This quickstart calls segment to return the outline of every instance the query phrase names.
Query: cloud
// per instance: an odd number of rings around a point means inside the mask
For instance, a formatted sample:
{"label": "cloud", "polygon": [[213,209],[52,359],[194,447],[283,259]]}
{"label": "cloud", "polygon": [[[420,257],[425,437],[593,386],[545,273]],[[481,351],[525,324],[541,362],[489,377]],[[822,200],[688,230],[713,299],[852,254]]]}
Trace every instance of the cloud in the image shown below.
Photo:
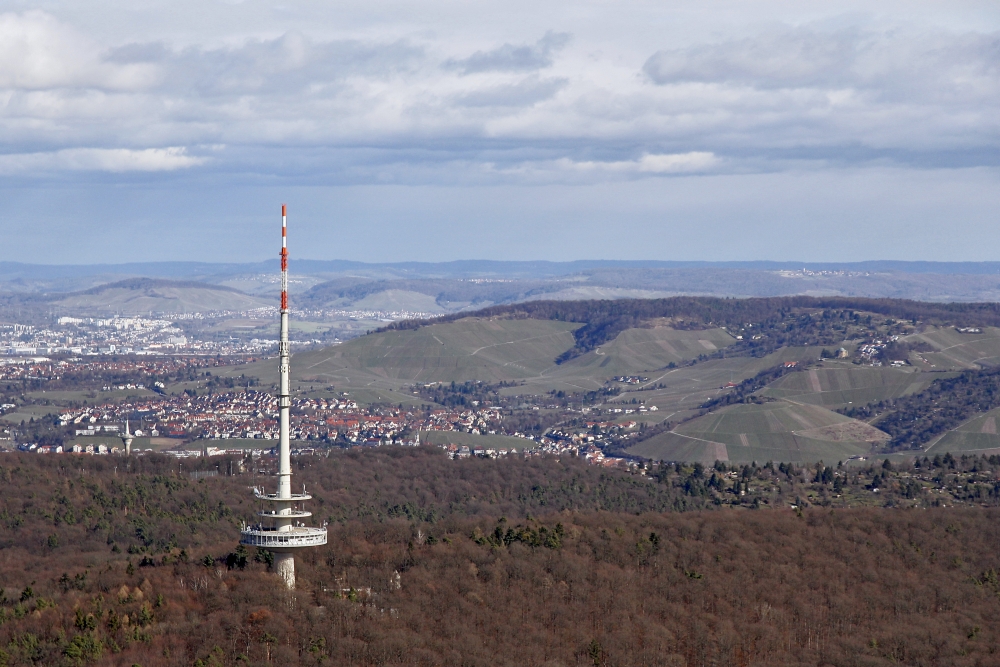
{"label": "cloud", "polygon": [[118,173],[129,172],[159,172],[190,168],[207,162],[207,158],[188,156],[184,147],[138,149],[122,149],[78,148],[47,152],[0,155],[0,173],[21,175],[40,172],[63,171],[94,171]]}
{"label": "cloud", "polygon": [[0,14],[0,88],[27,90],[43,90],[55,87],[94,88],[113,90],[133,90],[151,84],[156,74],[144,64],[121,64],[103,61],[100,56],[100,48],[97,42],[41,11],[30,11],[22,14]]}
{"label": "cloud", "polygon": [[314,95],[338,86],[351,77],[377,81],[412,72],[424,57],[423,49],[404,40],[387,43],[372,43],[356,40],[316,41],[297,31],[290,31],[277,38],[267,40],[253,39],[234,47],[208,49],[191,47],[174,54],[169,52],[161,56],[161,66],[166,70],[165,84],[168,89],[206,95],[231,95],[258,93],[268,96],[293,92]]}
{"label": "cloud", "polygon": [[[403,205],[384,217],[383,236],[406,230],[433,248],[486,210],[484,193],[505,191],[490,226],[498,243],[480,246],[499,253],[519,210],[539,213],[518,241],[539,254],[562,248],[578,214],[593,216],[595,229],[625,210],[640,190],[646,202],[619,217],[631,221],[683,194],[687,207],[673,218],[677,229],[704,216],[732,188],[747,187],[746,199],[719,213],[719,221],[765,209],[753,234],[727,236],[739,253],[750,239],[770,244],[772,192],[799,197],[781,210],[791,224],[829,209],[828,226],[859,217],[843,202],[864,186],[874,194],[864,201],[865,225],[898,224],[894,238],[909,238],[910,220],[990,220],[1000,155],[1000,16],[986,0],[940,3],[891,0],[873,12],[859,0],[834,0],[823,5],[755,0],[743,3],[465,3],[439,2],[383,4],[348,0],[331,12],[327,3],[194,2],[143,3],[103,0],[97,4],[46,3],[47,11],[0,12],[0,166],[6,199],[50,201],[50,230],[105,217],[98,192],[132,193],[132,218],[146,218],[161,247],[189,246],[178,233],[157,232],[167,203],[198,187],[220,214],[190,222],[219,232],[255,216],[271,198],[327,198],[313,210],[314,224],[342,229],[330,220],[363,220],[338,212],[341,195],[355,187],[357,212],[409,191],[427,201],[419,212]],[[955,189],[891,188],[884,193],[867,177],[882,170],[897,172],[899,183],[948,181]],[[914,191],[940,201],[933,217],[910,205]],[[425,228],[443,218],[456,221],[435,238]],[[73,190],[88,204],[74,204],[61,194]],[[462,215],[449,216],[458,199],[468,201]],[[654,230],[667,219],[658,213],[649,217]],[[401,257],[420,245],[399,244]],[[808,203],[826,192],[822,207]]]}
{"label": "cloud", "polygon": [[148,63],[154,63],[163,61],[170,57],[171,52],[161,40],[153,42],[131,42],[111,49],[104,54],[104,58],[107,62],[123,64]]}
{"label": "cloud", "polygon": [[462,104],[473,107],[491,107],[500,106],[505,107],[528,106],[549,99],[568,85],[569,81],[565,78],[541,78],[536,75],[531,75],[514,83],[497,85],[476,90],[464,94],[459,98]]}
{"label": "cloud", "polygon": [[[708,151],[694,151],[685,153],[647,153],[638,158],[629,160],[584,160],[565,157],[548,160],[525,160],[517,163],[505,164],[491,163],[479,172],[501,177],[510,183],[572,184],[627,181],[644,179],[652,177],[706,175],[722,172],[725,166],[725,160]],[[472,177],[465,177],[468,183],[476,183],[472,165],[465,166]]]}
{"label": "cloud", "polygon": [[918,94],[936,96],[949,92],[961,95],[975,94],[974,89],[997,91],[1000,68],[1000,34],[907,33],[902,31],[875,31],[853,27],[830,32],[807,27],[799,27],[765,32],[751,37],[712,44],[701,44],[683,49],[661,50],[652,55],[643,66],[643,71],[652,82],[661,85],[693,83],[746,85],[761,89],[795,88],[856,89],[886,94],[903,90]]}
{"label": "cloud", "polygon": [[690,82],[711,83],[727,83],[734,82],[763,87],[794,87],[816,85],[842,85],[848,79],[851,65],[866,46],[856,33],[821,34],[805,29],[766,34],[719,44],[697,45],[691,48],[659,51],[650,57],[643,66],[643,71],[654,82],[661,85]]}
{"label": "cloud", "polygon": [[511,72],[532,71],[551,66],[553,62],[553,55],[569,43],[570,34],[550,31],[534,44],[517,46],[507,43],[488,51],[478,51],[465,59],[450,59],[445,62],[445,68],[458,70],[464,74],[488,72]]}
{"label": "cloud", "polygon": [[403,40],[386,43],[374,43],[357,40],[317,41],[294,29],[272,39],[250,38],[235,44],[209,48],[197,45],[174,49],[160,41],[132,42],[108,50],[102,56],[103,62],[128,67],[144,67],[158,74],[160,91],[199,96],[226,96],[256,93],[267,95],[313,92],[352,77],[380,79],[412,71],[425,54],[420,47]]}
{"label": "cloud", "polygon": [[[708,41],[695,35],[671,49],[653,28],[638,29],[643,46],[621,35],[598,42],[590,35],[572,38],[538,23],[487,37],[485,27],[457,36],[412,25],[394,32],[374,29],[312,30],[307,20],[211,35],[166,30],[124,31],[118,42],[103,39],[48,13],[0,14],[0,84],[0,163],[26,164],[34,171],[180,169],[203,165],[226,178],[272,177],[303,182],[485,182],[489,179],[547,182],[557,178],[596,181],[675,173],[740,172],[893,164],[919,168],[983,166],[1000,163],[1000,45],[998,34],[875,26],[849,16],[830,28],[824,23],[739,28],[728,38]],[[119,146],[201,146],[226,144],[209,162],[188,153],[140,155]],[[623,7],[624,16],[641,15],[634,5]]]}
{"label": "cloud", "polygon": [[615,172],[645,174],[682,174],[704,172],[720,165],[721,160],[711,152],[689,152],[680,154],[647,154],[636,160],[616,161],[575,161],[565,158],[556,162],[563,169],[586,172]]}

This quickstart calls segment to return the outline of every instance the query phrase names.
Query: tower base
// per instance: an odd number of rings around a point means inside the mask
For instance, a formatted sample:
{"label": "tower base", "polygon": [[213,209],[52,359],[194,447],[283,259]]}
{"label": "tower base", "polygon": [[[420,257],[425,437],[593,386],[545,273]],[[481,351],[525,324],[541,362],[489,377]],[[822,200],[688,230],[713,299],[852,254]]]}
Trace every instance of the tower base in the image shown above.
{"label": "tower base", "polygon": [[294,558],[291,553],[274,553],[274,567],[275,571],[282,579],[289,590],[294,590],[295,586],[295,577]]}

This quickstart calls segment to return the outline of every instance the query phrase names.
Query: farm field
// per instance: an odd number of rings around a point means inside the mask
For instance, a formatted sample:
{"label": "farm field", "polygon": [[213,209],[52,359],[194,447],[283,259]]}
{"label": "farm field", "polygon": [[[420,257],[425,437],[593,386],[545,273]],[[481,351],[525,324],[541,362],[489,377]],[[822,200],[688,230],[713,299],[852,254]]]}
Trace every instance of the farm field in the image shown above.
{"label": "farm field", "polygon": [[37,419],[51,415],[58,415],[61,409],[57,406],[33,405],[20,405],[14,411],[0,416],[0,420],[13,424],[20,424],[22,421],[29,422],[33,419]]}
{"label": "farm field", "polygon": [[[573,345],[572,331],[580,325],[538,320],[486,320],[470,318],[463,320],[404,331],[392,331],[368,335],[337,346],[297,354],[292,358],[293,378],[299,382],[321,382],[347,386],[375,386],[395,388],[416,382],[443,382],[477,380],[494,382],[532,377],[555,365],[554,359]],[[253,373],[266,381],[273,381],[277,373],[273,363],[244,366],[244,372]]]}
{"label": "farm field", "polygon": [[998,420],[1000,420],[1000,407],[988,412],[980,414],[965,422],[956,429],[948,432],[927,447],[926,454],[930,456],[947,452],[961,453],[991,454],[1000,452],[1000,435],[998,435]]}
{"label": "farm field", "polygon": [[47,400],[59,402],[78,402],[88,404],[127,400],[135,398],[147,398],[157,396],[154,391],[143,389],[130,389],[122,390],[116,389],[108,391],[96,389],[92,390],[72,390],[38,391],[28,392],[27,397],[33,400]]}
{"label": "farm field", "polygon": [[928,369],[941,370],[960,370],[977,368],[983,365],[1000,365],[1000,328],[984,327],[981,334],[968,334],[960,333],[953,327],[936,327],[902,338],[906,342],[912,344],[922,342],[934,348],[934,352],[921,352],[910,355],[916,362]]}
{"label": "farm field", "polygon": [[793,401],[817,405],[830,409],[837,409],[851,404],[860,405],[894,398],[922,391],[928,387],[933,380],[944,376],[940,374],[919,373],[915,371],[882,367],[860,366],[846,362],[826,361],[821,367],[784,376],[761,391],[761,395],[773,398],[785,398]]}
{"label": "farm field", "polygon": [[627,402],[635,398],[644,401],[647,406],[656,405],[662,419],[669,419],[672,412],[696,408],[706,401],[725,393],[727,384],[740,382],[766,369],[788,361],[802,362],[816,360],[822,348],[816,347],[789,347],[761,358],[747,357],[735,357],[705,361],[696,365],[664,370],[647,376],[651,379],[634,389],[628,390],[609,402]]}
{"label": "farm field", "polygon": [[704,462],[719,460],[742,462],[757,461],[838,461],[870,452],[872,444],[884,441],[888,437],[873,427],[817,406],[778,401],[770,403],[734,405],[684,423],[672,431],[643,442],[629,449],[629,453],[662,460],[700,460]]}
{"label": "farm field", "polygon": [[609,343],[560,365],[552,365],[534,377],[524,378],[524,386],[505,390],[505,394],[526,393],[544,393],[549,391],[586,392],[603,387],[610,378],[618,376],[639,375],[651,378],[647,384],[655,385],[660,377],[675,369],[666,368],[672,363],[681,364],[705,354],[713,353],[732,344],[735,340],[721,328],[690,331],[676,330],[665,327],[629,329],[623,332]]}
{"label": "farm field", "polygon": [[[469,318],[410,330],[384,332],[361,337],[333,347],[299,353],[293,356],[293,379],[301,390],[329,384],[351,392],[362,402],[385,400],[389,391],[389,402],[413,402],[412,396],[399,390],[414,383],[480,380],[484,382],[519,381],[524,385],[508,390],[513,393],[544,393],[549,391],[584,392],[601,388],[611,376],[662,373],[670,363],[682,363],[729,346],[735,340],[721,328],[682,332],[665,327],[627,329],[607,345],[557,366],[554,359],[574,345],[572,331],[581,325],[554,321]],[[277,370],[270,360],[236,368],[231,373],[252,375],[267,383],[276,381]]]}
{"label": "farm field", "polygon": [[696,358],[700,355],[713,353],[732,344],[736,340],[721,328],[691,331],[677,330],[665,327],[627,329],[610,342],[595,350],[563,364],[566,369],[583,376],[606,376],[633,375],[641,372],[664,368],[671,363],[679,363]]}
{"label": "farm field", "polygon": [[465,445],[471,448],[513,449],[521,450],[534,447],[536,443],[525,438],[512,437],[500,435],[480,435],[455,431],[419,431],[421,443],[434,445],[449,444]]}

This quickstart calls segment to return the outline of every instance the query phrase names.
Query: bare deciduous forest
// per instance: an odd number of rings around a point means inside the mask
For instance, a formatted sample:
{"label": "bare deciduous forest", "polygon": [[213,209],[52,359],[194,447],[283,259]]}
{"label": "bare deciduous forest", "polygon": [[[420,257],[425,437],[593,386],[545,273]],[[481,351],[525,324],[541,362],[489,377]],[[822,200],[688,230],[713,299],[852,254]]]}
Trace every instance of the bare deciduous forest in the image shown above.
{"label": "bare deciduous forest", "polygon": [[450,461],[434,450],[386,449],[296,460],[294,484],[304,483],[317,498],[309,509],[330,522],[330,544],[297,555],[298,589],[290,595],[268,569],[267,554],[237,548],[238,524],[255,510],[248,487],[273,481],[248,474],[192,480],[193,468],[214,469],[216,461],[178,462],[156,457],[124,459],[10,454],[0,459],[0,478],[5,488],[0,507],[0,664],[13,665],[583,665],[988,665],[1000,663],[1000,513],[994,508],[750,508],[716,507],[705,494],[685,494],[679,478],[606,471],[572,460]]}

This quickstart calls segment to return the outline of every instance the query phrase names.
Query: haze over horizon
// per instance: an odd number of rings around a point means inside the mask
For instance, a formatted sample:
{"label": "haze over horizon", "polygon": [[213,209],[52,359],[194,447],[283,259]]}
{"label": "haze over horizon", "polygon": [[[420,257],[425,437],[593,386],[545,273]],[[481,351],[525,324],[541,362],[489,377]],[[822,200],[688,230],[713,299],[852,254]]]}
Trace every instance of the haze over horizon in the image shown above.
{"label": "haze over horizon", "polygon": [[876,10],[856,0],[810,5],[783,1],[631,3],[377,3],[158,2],[148,3],[42,1],[0,4],[0,173],[5,204],[0,221],[19,243],[7,245],[0,261],[76,264],[158,261],[255,262],[275,256],[279,204],[288,203],[292,259],[343,259],[367,262],[574,259],[847,262],[871,260],[989,261],[997,259],[999,194],[1000,6],[986,1],[881,3]]}

